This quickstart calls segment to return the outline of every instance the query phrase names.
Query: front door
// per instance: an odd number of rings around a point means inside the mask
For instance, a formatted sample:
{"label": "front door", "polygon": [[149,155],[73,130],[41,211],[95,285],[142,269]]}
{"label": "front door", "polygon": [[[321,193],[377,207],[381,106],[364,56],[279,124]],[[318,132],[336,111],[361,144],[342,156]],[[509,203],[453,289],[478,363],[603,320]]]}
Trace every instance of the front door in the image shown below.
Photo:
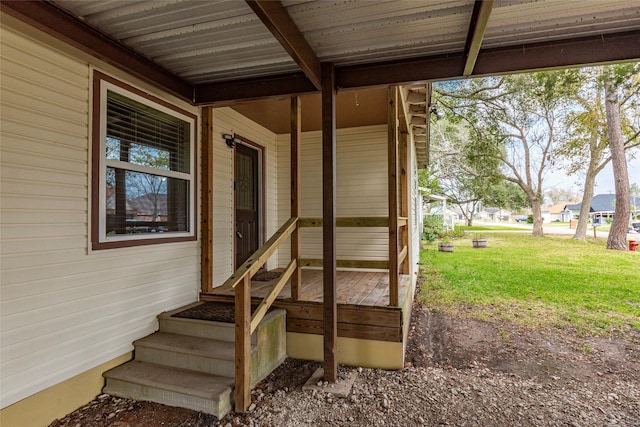
{"label": "front door", "polygon": [[236,255],[235,260],[237,268],[249,258],[258,248],[260,243],[259,208],[259,151],[244,144],[236,144],[235,161],[235,219],[236,223],[235,238]]}

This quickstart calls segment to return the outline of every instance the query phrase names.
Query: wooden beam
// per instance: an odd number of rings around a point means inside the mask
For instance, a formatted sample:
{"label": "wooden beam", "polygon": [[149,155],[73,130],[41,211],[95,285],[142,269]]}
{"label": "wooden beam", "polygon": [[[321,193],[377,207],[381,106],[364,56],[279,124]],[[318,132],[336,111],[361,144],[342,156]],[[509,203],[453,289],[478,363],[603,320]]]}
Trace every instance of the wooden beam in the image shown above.
{"label": "wooden beam", "polygon": [[290,218],[277,232],[273,234],[271,238],[259,249],[246,260],[222,285],[216,288],[219,290],[234,288],[243,280],[245,276],[251,277],[256,273],[274,252],[278,249],[280,244],[289,237],[298,224],[296,218]]}
{"label": "wooden beam", "polygon": [[630,31],[630,32],[615,34],[603,34],[596,36],[525,45],[483,50],[479,54],[473,74],[474,76],[491,74],[515,72],[536,69],[551,69],[569,66],[590,65],[615,61],[640,61],[640,30]]}
{"label": "wooden beam", "polygon": [[194,87],[185,81],[112,38],[60,8],[52,2],[36,1],[7,1],[3,0],[0,4],[0,10],[25,22],[91,55],[128,72],[148,82],[192,103],[194,94]]}
{"label": "wooden beam", "polygon": [[388,254],[389,252],[389,306],[397,306],[399,298],[398,291],[398,192],[398,122],[397,118],[398,98],[398,88],[391,85],[388,89],[388,114],[387,118],[388,134],[388,203],[389,225]]}
{"label": "wooden beam", "polygon": [[[301,143],[302,127],[300,97],[292,97],[291,100],[290,152],[291,198],[291,218],[298,218],[298,226],[292,231],[290,244],[291,246],[291,259],[295,260],[299,260],[301,255],[301,232],[300,228],[301,200]],[[291,298],[295,301],[301,299],[302,279],[302,271],[296,263],[296,268],[291,278]]]}
{"label": "wooden beam", "polygon": [[[640,29],[628,32],[614,33],[537,43],[525,44],[482,50],[479,53],[472,76],[494,75],[504,73],[587,65],[617,61],[636,61],[640,59]],[[408,59],[342,67],[336,68],[336,83],[339,88],[343,89],[394,84],[404,84],[462,77],[461,73],[466,62],[465,56],[461,53]]]}
{"label": "wooden beam", "polygon": [[201,155],[202,182],[201,187],[202,210],[201,215],[201,290],[204,292],[210,292],[213,288],[213,181],[213,166],[214,162],[213,149],[213,108],[209,107],[202,108],[202,132]]}
{"label": "wooden beam", "polygon": [[[345,304],[338,304],[338,323],[353,323],[365,325],[400,328],[402,327],[402,307],[397,307]],[[300,301],[294,302],[287,299],[276,299],[272,306],[275,308],[282,308],[287,310],[287,318],[291,318],[312,319],[322,321],[323,317],[323,303],[314,301]],[[234,303],[234,295],[224,295],[207,293],[201,295],[200,300],[207,302],[219,302]],[[263,298],[257,297],[252,297],[252,306],[258,306]]]}
{"label": "wooden beam", "polygon": [[195,88],[194,103],[197,105],[213,105],[217,106],[230,105],[241,101],[254,100],[274,97],[298,95],[318,92],[315,87],[304,75],[297,73],[246,79],[235,80],[197,85]]}
{"label": "wooden beam", "polygon": [[[336,227],[381,227],[388,228],[388,217],[340,217],[336,219]],[[322,218],[300,218],[299,223],[299,227],[322,227],[323,223]]]}
{"label": "wooden beam", "polygon": [[247,0],[247,3],[263,23],[280,43],[298,65],[317,90],[322,90],[321,67],[320,62],[317,56],[300,31],[280,1],[271,0],[267,1],[263,0]]}
{"label": "wooden beam", "polygon": [[[389,269],[389,261],[369,260],[336,260],[336,264],[338,268],[349,268],[372,269]],[[323,267],[323,260],[319,259],[301,258],[300,261],[300,266],[307,267]]]}
{"label": "wooden beam", "polygon": [[272,286],[271,290],[269,292],[259,305],[251,317],[250,329],[250,333],[253,333],[277,297],[291,277],[294,272],[298,267],[296,259],[292,259],[280,276]]}
{"label": "wooden beam", "polygon": [[323,191],[322,195],[323,209],[323,299],[324,357],[323,361],[324,381],[337,382],[337,359],[336,354],[337,332],[336,260],[336,114],[335,103],[336,93],[334,64],[330,63],[322,64],[322,163]]}
{"label": "wooden beam", "polygon": [[236,288],[235,293],[235,412],[246,412],[251,402],[250,389],[251,363],[251,343],[250,332],[251,306],[251,282],[249,276],[245,276],[242,284]]}
{"label": "wooden beam", "polygon": [[493,7],[493,0],[475,0],[474,8],[472,14],[464,50],[465,62],[463,73],[464,77],[472,74],[482,43],[489,17]]}
{"label": "wooden beam", "polygon": [[[408,250],[408,246],[403,246],[402,250],[400,251],[398,255],[398,259],[399,263],[403,263],[405,260],[407,256]],[[405,274],[407,274],[406,272]]]}
{"label": "wooden beam", "polygon": [[[615,61],[636,61],[640,59],[640,30],[626,32],[605,34],[593,36],[480,50],[471,76],[493,75],[503,73],[605,63]],[[459,54],[437,55],[340,67],[335,70],[336,86],[342,89],[414,83],[461,77],[467,61],[462,51]],[[195,87],[195,102],[200,105],[204,104],[225,105],[238,101],[316,92],[315,86],[303,75],[293,75],[289,74],[259,78],[199,85]]]}
{"label": "wooden beam", "polygon": [[[400,135],[399,148],[399,170],[400,174],[399,178],[400,182],[400,217],[403,218],[407,218],[409,214],[409,190],[410,186],[409,173],[410,170],[408,162],[408,135],[404,133]],[[400,229],[400,233],[401,247],[406,248],[410,246],[409,233],[409,223],[405,220],[403,225]],[[399,256],[398,261],[402,268],[402,274],[409,274],[410,265],[405,253],[405,258]],[[400,228],[400,218],[398,220],[398,225]]]}
{"label": "wooden beam", "polygon": [[426,143],[426,150],[421,153],[424,155],[424,162],[418,162],[418,168],[426,168],[429,166],[430,156],[430,141],[431,113],[430,109],[432,101],[432,83],[430,82],[426,84],[426,92],[427,112],[426,131],[425,135]]}

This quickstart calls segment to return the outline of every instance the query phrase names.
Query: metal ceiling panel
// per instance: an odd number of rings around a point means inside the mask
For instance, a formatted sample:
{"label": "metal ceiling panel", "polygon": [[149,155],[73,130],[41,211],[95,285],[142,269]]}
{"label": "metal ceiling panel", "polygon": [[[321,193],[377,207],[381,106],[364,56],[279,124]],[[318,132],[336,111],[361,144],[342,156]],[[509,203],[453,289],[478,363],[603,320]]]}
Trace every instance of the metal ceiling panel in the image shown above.
{"label": "metal ceiling panel", "polygon": [[[171,0],[132,1],[112,0],[59,0],[56,4],[191,84],[201,84],[298,72],[300,68],[245,2],[236,0],[215,0],[209,1]],[[341,67],[439,55],[460,55],[464,50],[475,0],[283,0],[282,4],[320,61],[331,62]],[[480,50],[540,42],[640,29],[640,0],[495,0]]]}
{"label": "metal ceiling panel", "polygon": [[73,1],[61,0],[56,3],[93,26],[117,39],[125,45],[191,83],[204,83],[235,78],[248,78],[277,73],[298,71],[297,65],[246,4],[240,1],[144,1],[136,2],[126,1]]}
{"label": "metal ceiling panel", "polygon": [[640,28],[640,2],[636,0],[621,0],[615,1],[593,0],[546,0],[530,1],[496,0],[488,22],[482,48],[489,48],[554,40],[570,37],[577,37],[628,31]]}
{"label": "metal ceiling panel", "polygon": [[425,1],[421,2],[408,0],[396,1],[354,2],[350,1],[330,2],[319,0],[306,2],[283,2],[288,12],[320,59],[333,62],[338,66],[358,64],[368,62],[382,56],[387,60],[400,59],[463,50],[468,27],[473,7],[473,0],[439,1]]}

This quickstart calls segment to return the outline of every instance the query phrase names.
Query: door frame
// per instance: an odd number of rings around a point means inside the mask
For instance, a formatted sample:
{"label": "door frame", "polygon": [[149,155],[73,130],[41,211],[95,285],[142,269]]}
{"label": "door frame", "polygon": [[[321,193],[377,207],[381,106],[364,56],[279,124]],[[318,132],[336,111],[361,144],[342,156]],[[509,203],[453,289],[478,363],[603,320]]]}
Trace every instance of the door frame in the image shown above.
{"label": "door frame", "polygon": [[[258,249],[264,244],[266,233],[266,219],[265,215],[266,211],[265,207],[266,185],[265,163],[266,151],[265,147],[250,140],[240,135],[234,133],[234,139],[239,143],[249,148],[256,150],[258,155],[258,210],[258,225],[259,229],[258,236]],[[232,262],[234,271],[239,267],[236,263],[236,251],[237,249],[235,229],[236,219],[236,192],[235,188],[236,176],[236,149],[234,145],[233,152],[233,216],[234,231],[232,232],[233,238],[233,251]]]}

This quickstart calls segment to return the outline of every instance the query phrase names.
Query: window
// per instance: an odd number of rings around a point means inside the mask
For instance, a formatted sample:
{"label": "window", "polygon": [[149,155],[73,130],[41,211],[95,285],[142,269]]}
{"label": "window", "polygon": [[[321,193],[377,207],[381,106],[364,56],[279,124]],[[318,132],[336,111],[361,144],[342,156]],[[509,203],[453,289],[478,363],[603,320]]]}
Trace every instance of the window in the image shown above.
{"label": "window", "polygon": [[92,215],[92,248],[98,249],[185,240],[195,240],[194,204],[195,188],[194,140],[196,120],[195,116],[98,72],[94,72],[93,150]]}

